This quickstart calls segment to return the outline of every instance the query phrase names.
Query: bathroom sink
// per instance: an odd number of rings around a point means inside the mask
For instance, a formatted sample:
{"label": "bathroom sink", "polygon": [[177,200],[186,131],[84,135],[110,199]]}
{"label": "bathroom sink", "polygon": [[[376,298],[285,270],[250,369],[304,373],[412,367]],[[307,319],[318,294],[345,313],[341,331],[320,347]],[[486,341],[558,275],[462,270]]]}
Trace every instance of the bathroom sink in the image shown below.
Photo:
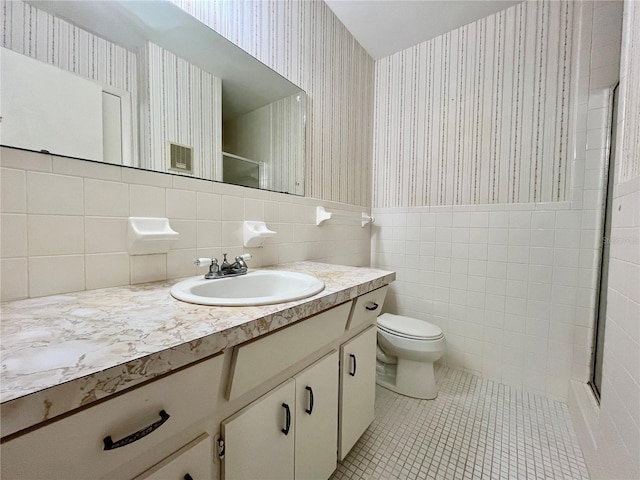
{"label": "bathroom sink", "polygon": [[275,270],[254,270],[242,276],[207,280],[201,276],[180,282],[173,286],[170,292],[173,297],[179,300],[202,305],[221,306],[247,306],[266,305],[292,301],[312,296],[324,289],[324,282],[310,275],[301,273]]}

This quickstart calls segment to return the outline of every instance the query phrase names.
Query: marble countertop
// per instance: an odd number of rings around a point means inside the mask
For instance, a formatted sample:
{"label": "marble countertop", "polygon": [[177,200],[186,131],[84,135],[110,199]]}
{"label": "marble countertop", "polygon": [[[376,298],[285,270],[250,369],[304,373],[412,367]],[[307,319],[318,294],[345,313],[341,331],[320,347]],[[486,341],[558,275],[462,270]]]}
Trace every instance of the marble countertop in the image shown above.
{"label": "marble countertop", "polygon": [[396,273],[376,269],[305,262],[298,262],[273,268],[312,274],[325,282],[325,289],[314,296],[301,300],[273,305],[249,307],[211,307],[180,302],[169,295],[170,287],[182,279],[112,288],[1,303],[1,340],[0,415],[3,437],[113,394],[324,310],[392,282]]}

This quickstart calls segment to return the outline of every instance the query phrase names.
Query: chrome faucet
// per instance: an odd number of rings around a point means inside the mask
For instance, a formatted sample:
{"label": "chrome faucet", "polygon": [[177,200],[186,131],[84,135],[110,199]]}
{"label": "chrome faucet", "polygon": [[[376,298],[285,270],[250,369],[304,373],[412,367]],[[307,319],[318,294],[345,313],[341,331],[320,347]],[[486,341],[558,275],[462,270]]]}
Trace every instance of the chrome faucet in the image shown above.
{"label": "chrome faucet", "polygon": [[245,254],[235,257],[234,263],[230,264],[227,260],[227,254],[225,253],[222,255],[224,256],[222,264],[219,264],[217,258],[203,258],[197,259],[194,263],[198,266],[209,266],[209,272],[203,277],[206,279],[213,279],[238,276],[246,274],[248,270],[248,267],[245,261],[251,259],[251,254]]}

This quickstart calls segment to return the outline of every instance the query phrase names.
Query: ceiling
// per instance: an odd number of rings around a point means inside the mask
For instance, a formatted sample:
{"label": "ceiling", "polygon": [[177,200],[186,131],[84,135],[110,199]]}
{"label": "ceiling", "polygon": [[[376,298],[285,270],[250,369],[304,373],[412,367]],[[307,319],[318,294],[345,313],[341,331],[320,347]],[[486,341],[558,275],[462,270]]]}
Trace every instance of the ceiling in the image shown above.
{"label": "ceiling", "polygon": [[521,0],[324,0],[340,20],[375,61],[382,58],[428,40],[523,1]]}

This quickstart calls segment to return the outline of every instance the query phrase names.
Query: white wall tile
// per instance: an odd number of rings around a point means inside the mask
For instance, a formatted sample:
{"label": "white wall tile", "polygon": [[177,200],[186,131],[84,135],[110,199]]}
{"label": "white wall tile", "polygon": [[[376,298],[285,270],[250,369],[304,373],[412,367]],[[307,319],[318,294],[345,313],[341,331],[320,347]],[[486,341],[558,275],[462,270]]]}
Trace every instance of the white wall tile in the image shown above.
{"label": "white wall tile", "polygon": [[222,243],[222,222],[216,221],[199,221],[197,224],[197,249],[219,247]]}
{"label": "white wall tile", "polygon": [[520,246],[529,246],[531,242],[530,237],[532,232],[528,229],[520,228],[511,228],[509,231],[509,245]]}
{"label": "white wall tile", "polygon": [[580,238],[581,232],[577,229],[567,229],[565,230],[556,230],[555,239],[554,245],[559,248],[574,249],[578,249],[580,245]]}
{"label": "white wall tile", "polygon": [[196,219],[196,192],[192,191],[173,189],[166,189],[166,217],[173,219]]}
{"label": "white wall tile", "polygon": [[452,212],[452,222],[451,226],[455,228],[468,228],[470,224],[470,220],[471,212]]}
{"label": "white wall tile", "polygon": [[505,211],[495,211],[489,213],[489,226],[493,230],[497,228],[507,228],[509,225],[509,213]]}
{"label": "white wall tile", "polygon": [[224,196],[221,199],[221,216],[222,220],[239,222],[244,220],[244,199],[240,197]]}
{"label": "white wall tile", "polygon": [[155,217],[166,218],[166,198],[165,189],[160,187],[144,185],[132,184],[130,187],[130,215],[136,217]]}
{"label": "white wall tile", "polygon": [[195,249],[197,245],[197,227],[199,222],[192,220],[182,220],[170,219],[170,225],[172,229],[180,234],[179,239],[170,247],[175,250],[184,249]]}
{"label": "white wall tile", "polygon": [[531,221],[531,229],[555,229],[555,224],[556,212],[552,211],[538,211],[532,212]]}
{"label": "white wall tile", "polygon": [[4,146],[0,148],[0,159],[2,167],[35,171],[48,172],[52,172],[52,163],[50,154],[45,154],[23,150],[5,147]]}
{"label": "white wall tile", "polygon": [[528,264],[530,256],[530,250],[528,246],[520,246],[510,245],[508,248],[508,261],[512,263]]}
{"label": "white wall tile", "polygon": [[[579,250],[574,247],[572,248],[554,248],[553,255],[549,255],[552,261],[553,265],[558,266],[575,267],[579,267],[579,257],[580,253]],[[546,249],[547,253],[551,250]],[[592,253],[589,257],[593,257]]]}
{"label": "white wall tile", "polygon": [[0,259],[0,297],[2,301],[8,301],[26,298],[29,296],[28,283],[28,262],[27,258],[9,258],[5,259]]}
{"label": "white wall tile", "polygon": [[98,216],[129,217],[129,185],[119,182],[107,181],[91,179],[84,179],[84,195],[85,215]]}
{"label": "white wall tile", "polygon": [[84,231],[85,253],[90,254],[102,253],[125,252],[128,250],[127,243],[128,221],[126,218],[109,217],[92,217],[86,216],[85,221]]}
{"label": "white wall tile", "polygon": [[489,245],[509,245],[509,230],[506,228],[490,228],[488,231],[488,236],[487,240]]}
{"label": "white wall tile", "polygon": [[28,250],[30,256],[72,255],[84,253],[84,217],[76,216],[41,215],[29,215],[28,220]]}
{"label": "white wall tile", "polygon": [[221,220],[221,200],[220,196],[221,195],[197,192],[197,211],[196,218],[199,220]]}
{"label": "white wall tile", "polygon": [[556,213],[556,229],[564,230],[565,229],[572,229],[576,230],[580,228],[582,220],[582,212],[573,210],[564,210]]}
{"label": "white wall tile", "polygon": [[243,219],[257,221],[264,221],[264,202],[259,200],[245,198],[244,211],[244,215]]}
{"label": "white wall tile", "polygon": [[82,255],[60,255],[56,256],[29,257],[29,271],[29,297],[35,297],[80,291],[85,289],[85,257]]}
{"label": "white wall tile", "polygon": [[531,230],[531,246],[538,247],[553,247],[555,239],[555,230],[546,230],[539,229],[535,230]]}
{"label": "white wall tile", "polygon": [[489,261],[506,262],[508,259],[508,247],[501,245],[488,245],[487,250],[487,258]]}
{"label": "white wall tile", "polygon": [[509,212],[509,228],[530,228],[531,224],[531,217],[532,213],[527,211],[521,211],[523,212],[517,211],[519,212]]}
{"label": "white wall tile", "polygon": [[151,255],[135,255],[129,257],[130,263],[130,278],[131,284],[137,284],[162,280],[166,278],[166,254],[155,254]]}
{"label": "white wall tile", "polygon": [[470,222],[470,227],[478,228],[479,227],[489,227],[489,212],[475,212],[471,215]]}
{"label": "white wall tile", "polygon": [[96,179],[115,181],[122,181],[121,169],[115,169],[110,167],[110,165],[96,162],[80,162],[73,158],[52,156],[51,155],[52,168],[52,172],[57,174]]}
{"label": "white wall tile", "polygon": [[0,168],[0,211],[8,213],[27,213],[26,174],[25,170],[20,170],[7,168]]}
{"label": "white wall tile", "polygon": [[172,183],[173,188],[181,190],[185,190],[197,192],[209,193],[213,192],[213,184],[211,181],[198,179],[180,175],[174,175]]}
{"label": "white wall tile", "polygon": [[488,260],[488,246],[485,244],[469,244],[469,259],[480,260]]}
{"label": "white wall tile", "polygon": [[[236,247],[241,248],[243,242],[242,235],[242,222],[222,222],[221,229],[221,243],[222,247]],[[242,253],[241,251],[236,254]]]}
{"label": "white wall tile", "polygon": [[[166,175],[161,173],[133,168],[122,168],[122,182],[138,185],[165,188],[171,188],[173,185],[173,180],[171,175]],[[164,201],[162,204],[164,209]]]}
{"label": "white wall tile", "polygon": [[86,282],[86,290],[103,288],[126,285],[130,284],[130,278],[129,255],[126,253],[105,253],[101,254],[90,254],[85,256]]}
{"label": "white wall tile", "polygon": [[27,215],[19,214],[8,214],[4,213],[0,215],[0,258],[21,257],[26,257],[28,253],[27,250]]}
{"label": "white wall tile", "polygon": [[28,213],[33,214],[81,215],[84,213],[83,178],[30,171],[27,174],[27,201]]}
{"label": "white wall tile", "polygon": [[488,244],[488,228],[471,228],[469,231],[469,242],[477,244]]}
{"label": "white wall tile", "polygon": [[197,257],[195,248],[191,249],[170,250],[167,254],[167,277],[172,278],[177,278],[190,276],[194,276],[200,274],[204,275],[206,272],[206,268],[198,269],[195,265],[193,260]]}

